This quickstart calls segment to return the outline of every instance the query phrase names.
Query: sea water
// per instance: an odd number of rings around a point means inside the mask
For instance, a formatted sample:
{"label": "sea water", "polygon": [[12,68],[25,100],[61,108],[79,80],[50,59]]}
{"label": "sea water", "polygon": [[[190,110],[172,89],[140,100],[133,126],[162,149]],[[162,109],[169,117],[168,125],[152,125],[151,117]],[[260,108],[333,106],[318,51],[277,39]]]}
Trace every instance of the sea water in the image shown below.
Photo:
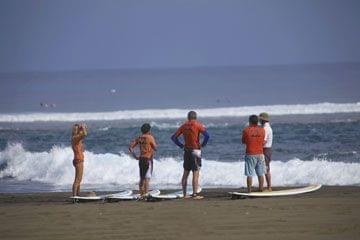
{"label": "sea water", "polygon": [[[70,113],[26,113],[0,114],[0,192],[70,191],[74,176],[73,153],[70,145],[71,127],[74,122],[84,122],[88,124],[89,133],[85,140],[85,165],[82,190],[116,191],[126,188],[137,188],[139,174],[137,162],[129,156],[127,150],[131,140],[140,135],[140,126],[146,122],[151,124],[153,134],[159,146],[154,158],[154,170],[151,184],[155,189],[180,188],[180,181],[182,174],[182,151],[171,142],[170,137],[185,120],[188,109],[153,109],[106,112]],[[241,131],[247,125],[248,115],[267,111],[271,117],[271,124],[274,133],[273,152],[273,160],[271,166],[274,186],[299,186],[315,183],[330,185],[360,185],[360,103],[337,104],[327,103],[301,105],[277,105],[197,109],[199,120],[206,126],[211,139],[202,152],[201,184],[203,188],[212,187],[244,187],[246,183],[244,173],[244,147],[241,141]]]}

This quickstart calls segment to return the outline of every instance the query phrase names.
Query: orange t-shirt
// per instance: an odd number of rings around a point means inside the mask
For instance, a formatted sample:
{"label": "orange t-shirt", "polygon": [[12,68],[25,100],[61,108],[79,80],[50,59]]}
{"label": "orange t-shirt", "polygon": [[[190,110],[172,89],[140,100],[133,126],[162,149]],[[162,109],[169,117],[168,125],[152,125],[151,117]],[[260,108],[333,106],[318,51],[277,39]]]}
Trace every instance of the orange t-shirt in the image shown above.
{"label": "orange t-shirt", "polygon": [[199,134],[205,132],[205,127],[199,122],[195,120],[190,120],[186,122],[176,131],[175,136],[179,137],[182,133],[184,137],[184,142],[185,148],[194,149],[200,149],[201,147],[200,143],[199,142]]}
{"label": "orange t-shirt", "polygon": [[153,157],[154,151],[155,150],[157,145],[153,136],[149,134],[144,134],[134,140],[129,147],[133,150],[138,144],[140,148],[140,157],[149,158],[149,159]]}
{"label": "orange t-shirt", "polygon": [[72,147],[74,154],[74,160],[80,161],[84,161],[84,148],[82,140],[83,139],[75,138],[72,141]]}
{"label": "orange t-shirt", "polygon": [[246,146],[246,154],[250,155],[254,155],[263,154],[263,147],[265,140],[265,130],[259,126],[257,125],[250,125],[243,130],[242,138],[242,142],[247,145]]}

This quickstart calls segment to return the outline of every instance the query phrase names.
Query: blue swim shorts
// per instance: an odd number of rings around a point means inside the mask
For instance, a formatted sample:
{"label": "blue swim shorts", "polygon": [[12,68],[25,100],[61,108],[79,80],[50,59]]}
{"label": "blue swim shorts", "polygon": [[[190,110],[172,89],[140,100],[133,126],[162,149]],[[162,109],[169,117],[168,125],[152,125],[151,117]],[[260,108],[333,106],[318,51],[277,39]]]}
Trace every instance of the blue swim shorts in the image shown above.
{"label": "blue swim shorts", "polygon": [[261,155],[245,155],[245,175],[248,176],[255,176],[255,172],[257,176],[264,176],[266,167],[265,166],[265,159],[263,154],[259,154]]}

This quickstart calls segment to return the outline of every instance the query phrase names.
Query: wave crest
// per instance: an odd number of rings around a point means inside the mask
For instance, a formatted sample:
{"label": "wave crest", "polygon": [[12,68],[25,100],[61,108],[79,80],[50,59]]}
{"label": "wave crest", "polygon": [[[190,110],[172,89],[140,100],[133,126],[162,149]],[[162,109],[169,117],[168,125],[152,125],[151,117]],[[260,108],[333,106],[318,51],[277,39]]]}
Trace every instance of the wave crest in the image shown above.
{"label": "wave crest", "polygon": [[[11,177],[20,181],[35,181],[57,185],[68,185],[72,183],[74,176],[74,170],[72,164],[73,153],[70,147],[64,147],[54,146],[49,152],[30,152],[25,150],[21,144],[11,144],[4,151],[0,152],[0,178]],[[326,185],[356,185],[360,184],[360,163],[331,162],[315,159],[312,161],[303,161],[299,159],[293,159],[287,162],[273,161],[272,164],[273,186],[296,186],[305,185],[313,183],[320,183]],[[85,152],[86,159],[83,183],[102,186],[135,186],[138,181],[138,170],[137,161],[123,153],[117,154],[105,153],[107,154],[95,154],[91,152]],[[218,187],[222,186],[237,187],[245,187],[244,165],[244,161],[228,162],[221,162],[204,159],[201,174],[201,183],[203,187]],[[165,158],[155,159],[154,164],[154,176],[152,180],[153,185],[163,188],[179,186],[182,173],[182,164],[180,155],[178,159],[172,158]]]}
{"label": "wave crest", "polygon": [[[0,122],[25,122],[48,121],[60,121],[64,122],[85,121],[106,121],[119,120],[142,119],[181,119],[185,117],[189,109],[147,109],[145,110],[129,110],[108,112],[80,113],[41,113],[13,114],[0,114]],[[360,102],[355,103],[347,103],[343,104],[329,103],[307,104],[289,105],[248,106],[240,107],[214,108],[195,109],[201,117],[239,117],[248,116],[255,113],[264,112],[269,112],[273,115],[311,114],[338,113],[360,112]]]}

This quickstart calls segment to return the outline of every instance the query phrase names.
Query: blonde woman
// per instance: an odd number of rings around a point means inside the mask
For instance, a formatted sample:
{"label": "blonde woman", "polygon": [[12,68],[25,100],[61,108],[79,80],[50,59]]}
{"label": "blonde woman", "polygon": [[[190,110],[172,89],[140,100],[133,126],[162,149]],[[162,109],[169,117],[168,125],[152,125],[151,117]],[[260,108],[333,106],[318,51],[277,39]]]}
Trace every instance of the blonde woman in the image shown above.
{"label": "blonde woman", "polygon": [[75,177],[72,189],[72,192],[73,196],[79,196],[80,192],[80,186],[82,179],[83,174],[84,152],[84,147],[83,140],[87,134],[87,126],[84,124],[75,124],[72,129],[72,137],[71,141],[72,145],[72,149],[74,153],[73,165],[75,168]]}

